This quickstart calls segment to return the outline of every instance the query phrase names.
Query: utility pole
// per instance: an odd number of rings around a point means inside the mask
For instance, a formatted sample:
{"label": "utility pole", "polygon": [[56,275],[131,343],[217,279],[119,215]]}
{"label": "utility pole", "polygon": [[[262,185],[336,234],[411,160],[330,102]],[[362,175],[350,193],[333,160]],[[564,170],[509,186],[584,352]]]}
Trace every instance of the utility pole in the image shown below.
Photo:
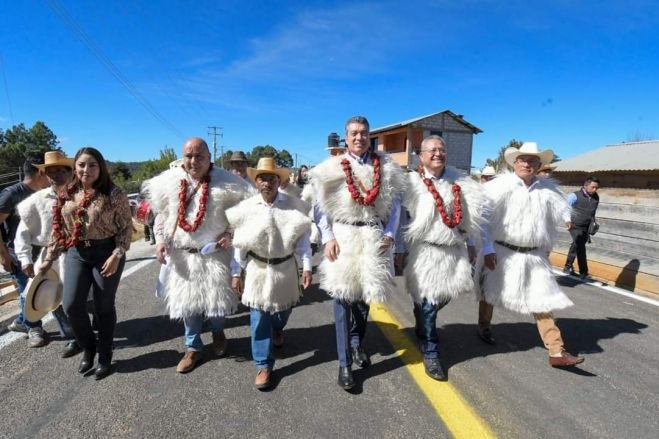
{"label": "utility pole", "polygon": [[[217,149],[217,136],[219,135],[223,140],[223,135],[222,131],[223,127],[213,126],[209,126],[208,129],[213,131],[209,131],[208,134],[209,136],[213,135],[213,162],[215,163],[216,159]],[[223,157],[223,147],[221,144],[221,167],[224,168]]]}

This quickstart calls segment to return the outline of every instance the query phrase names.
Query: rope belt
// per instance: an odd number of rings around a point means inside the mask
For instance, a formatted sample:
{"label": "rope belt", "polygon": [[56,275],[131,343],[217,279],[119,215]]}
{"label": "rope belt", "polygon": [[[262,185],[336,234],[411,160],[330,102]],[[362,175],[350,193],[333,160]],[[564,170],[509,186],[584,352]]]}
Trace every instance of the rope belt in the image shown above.
{"label": "rope belt", "polygon": [[336,220],[337,223],[348,225],[359,227],[382,227],[382,223],[381,222],[376,220],[364,221],[358,221],[352,222],[340,220]]}
{"label": "rope belt", "polygon": [[460,245],[464,245],[462,244],[440,244],[432,242],[427,241],[423,241],[423,245],[424,244],[440,248],[456,246]]}
{"label": "rope belt", "polygon": [[539,247],[525,247],[513,245],[502,241],[494,241],[498,244],[505,247],[517,252],[522,253],[527,253],[535,250]]}
{"label": "rope belt", "polygon": [[292,258],[294,254],[291,254],[283,257],[275,258],[265,258],[260,256],[256,254],[251,251],[250,250],[247,254],[248,257],[252,257],[252,258],[264,263],[271,265],[277,265],[282,263]]}

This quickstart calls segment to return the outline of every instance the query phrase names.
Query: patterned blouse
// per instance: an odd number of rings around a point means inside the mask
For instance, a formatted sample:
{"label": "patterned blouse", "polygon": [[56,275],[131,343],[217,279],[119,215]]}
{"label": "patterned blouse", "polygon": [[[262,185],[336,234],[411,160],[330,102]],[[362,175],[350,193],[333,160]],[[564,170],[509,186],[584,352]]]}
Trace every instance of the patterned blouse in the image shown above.
{"label": "patterned blouse", "polygon": [[[99,240],[115,237],[115,249],[113,253],[121,258],[130,247],[133,228],[131,211],[127,196],[121,189],[115,186],[109,197],[100,193],[95,196],[86,210],[86,214],[82,216],[83,220],[83,226],[80,241],[89,240]],[[63,225],[64,233],[68,236],[72,234],[74,223],[74,213],[84,196],[84,191],[77,191],[72,199],[67,200],[62,208]],[[57,244],[52,238],[47,249],[45,260],[56,260],[62,252],[66,250],[63,246]]]}

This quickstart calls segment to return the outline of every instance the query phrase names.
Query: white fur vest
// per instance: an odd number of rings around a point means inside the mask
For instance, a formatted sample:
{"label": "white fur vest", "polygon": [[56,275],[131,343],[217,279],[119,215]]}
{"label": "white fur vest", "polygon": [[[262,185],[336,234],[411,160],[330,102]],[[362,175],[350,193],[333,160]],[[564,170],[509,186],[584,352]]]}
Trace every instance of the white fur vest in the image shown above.
{"label": "white fur vest", "polygon": [[444,207],[449,217],[453,215],[454,196],[452,190],[453,183],[460,186],[462,219],[459,225],[454,228],[450,228],[444,224],[436,208],[435,202],[418,172],[409,173],[407,190],[403,197],[403,204],[410,215],[410,221],[404,234],[408,247],[409,254],[404,274],[408,291],[416,303],[421,303],[424,299],[433,304],[446,302],[464,292],[473,291],[474,286],[468,254],[465,242],[468,236],[479,240],[487,202],[483,187],[453,167],[446,167],[441,180],[432,180],[435,188],[443,200]]}
{"label": "white fur vest", "polygon": [[493,242],[500,241],[522,247],[533,247],[537,249],[526,252],[517,252],[499,244],[494,244],[497,256],[497,266],[495,270],[482,269],[482,291],[487,302],[524,314],[549,312],[571,306],[572,302],[560,289],[551,271],[547,256],[555,240],[557,227],[565,227],[565,222],[569,215],[569,206],[553,180],[539,178],[532,189],[528,190],[523,181],[514,174],[510,173],[499,176],[483,186],[492,201],[492,211],[490,221],[490,238]]}
{"label": "white fur vest", "polygon": [[[227,211],[227,217],[234,231],[233,246],[247,252],[252,252],[262,258],[280,258],[288,256],[295,252],[297,242],[309,230],[311,222],[307,214],[308,206],[299,199],[281,193],[272,207],[266,205],[260,194],[246,200]],[[295,256],[278,264],[268,264],[248,256],[244,291],[241,302],[247,306],[269,312],[278,312],[289,308],[299,301],[300,294],[298,269]]]}
{"label": "white fur vest", "polygon": [[405,187],[405,179],[400,166],[381,153],[381,184],[379,194],[373,206],[363,206],[353,200],[345,182],[346,177],[341,164],[342,159],[349,160],[355,180],[361,181],[365,187],[373,187],[373,168],[371,164],[362,165],[350,155],[346,155],[331,157],[311,170],[311,180],[319,207],[327,216],[340,248],[340,255],[333,263],[324,258],[319,267],[320,285],[331,296],[336,299],[351,301],[363,300],[368,303],[385,301],[388,295],[394,292],[391,253],[382,254],[379,249],[383,241],[382,226],[356,226],[349,223],[363,222],[384,223],[389,219],[395,195],[403,192]]}
{"label": "white fur vest", "polygon": [[[229,265],[231,258],[231,250],[223,250],[206,255],[187,252],[184,248],[200,248],[206,244],[215,241],[229,227],[225,211],[250,195],[249,185],[246,181],[223,170],[214,168],[211,173],[206,215],[200,226],[195,232],[189,233],[177,226],[172,237],[177,218],[179,200],[178,196],[181,185],[180,181],[187,176],[181,168],[174,168],[166,171],[144,183],[143,190],[164,225],[164,233],[170,242],[168,264],[172,264],[165,279],[165,293],[170,317],[178,319],[194,315],[201,315],[210,317],[228,315],[235,311],[238,300],[230,285],[231,277]],[[198,209],[202,191],[198,189],[186,210],[186,218],[189,223],[193,222]],[[188,195],[194,188],[188,187]]]}

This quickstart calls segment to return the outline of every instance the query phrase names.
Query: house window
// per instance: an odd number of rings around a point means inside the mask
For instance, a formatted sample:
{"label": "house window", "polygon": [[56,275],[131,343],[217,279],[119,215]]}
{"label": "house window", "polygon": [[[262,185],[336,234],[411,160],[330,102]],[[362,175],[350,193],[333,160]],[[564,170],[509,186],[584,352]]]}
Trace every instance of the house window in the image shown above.
{"label": "house window", "polygon": [[378,149],[378,139],[376,136],[375,138],[371,138],[370,141],[371,151],[377,151]]}
{"label": "house window", "polygon": [[429,133],[429,135],[436,135],[442,137],[443,137],[443,133],[442,131],[432,130]]}

